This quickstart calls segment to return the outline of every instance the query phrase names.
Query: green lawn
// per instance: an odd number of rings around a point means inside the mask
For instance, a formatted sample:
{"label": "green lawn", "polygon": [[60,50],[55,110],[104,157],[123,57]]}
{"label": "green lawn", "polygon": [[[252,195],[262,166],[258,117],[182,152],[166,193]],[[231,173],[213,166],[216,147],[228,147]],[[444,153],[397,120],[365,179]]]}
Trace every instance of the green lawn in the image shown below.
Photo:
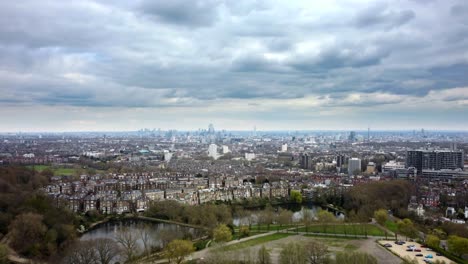
{"label": "green lawn", "polygon": [[293,234],[280,233],[276,233],[274,234],[268,235],[256,238],[242,242],[235,244],[223,247],[222,250],[227,251],[236,250],[254,246],[257,245],[284,238]]}
{"label": "green lawn", "polygon": [[76,170],[73,168],[55,168],[57,169],[53,169],[54,173],[54,175],[72,175],[74,174]]}
{"label": "green lawn", "polygon": [[[365,235],[376,236],[385,236],[385,232],[377,226],[370,224],[352,224],[344,225],[346,224],[326,225],[319,225],[315,224],[307,227],[307,232],[317,233],[338,234],[344,234],[352,236],[355,235]],[[306,227],[302,227],[297,230],[300,232],[306,232]]]}
{"label": "green lawn", "polygon": [[385,227],[391,231],[395,233],[397,232],[397,226],[395,222],[390,220],[387,220],[385,223]]}
{"label": "green lawn", "polygon": [[[254,232],[258,233],[259,232],[263,232],[272,231],[281,230],[294,227],[294,225],[283,225],[281,226],[277,224],[273,224],[269,225],[269,228],[268,225],[253,225],[250,227],[250,231],[251,233]],[[239,227],[235,227],[234,229],[236,233],[239,232]]]}
{"label": "green lawn", "polygon": [[75,173],[76,169],[71,167],[59,167],[48,165],[28,165],[27,167],[32,169],[33,168],[38,171],[41,172],[46,169],[51,169],[53,172],[55,176],[59,176],[64,175],[68,176],[76,174]]}

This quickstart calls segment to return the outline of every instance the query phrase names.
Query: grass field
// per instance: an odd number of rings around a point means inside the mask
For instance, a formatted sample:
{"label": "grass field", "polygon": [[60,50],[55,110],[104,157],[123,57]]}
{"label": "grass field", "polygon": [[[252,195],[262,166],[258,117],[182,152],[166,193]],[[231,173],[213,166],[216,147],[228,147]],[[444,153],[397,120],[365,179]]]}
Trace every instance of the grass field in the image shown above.
{"label": "grass field", "polygon": [[[250,227],[250,231],[251,233],[254,232],[256,233],[261,232],[274,231],[279,230],[283,230],[285,229],[294,227],[294,225],[283,225],[281,226],[277,224],[272,224],[270,225],[253,225]],[[239,231],[239,227],[235,227],[235,229],[234,229],[236,233]]]}
{"label": "grass field", "polygon": [[53,171],[54,175],[55,176],[67,175],[66,176],[74,175],[76,170],[75,168],[67,167],[60,167],[48,165],[28,165],[27,167],[32,169],[33,168],[38,171],[41,172],[46,169],[50,169]]}
{"label": "grass field", "polygon": [[268,235],[256,238],[239,243],[223,247],[222,250],[227,251],[236,250],[250,247],[261,244],[280,239],[281,239],[289,236],[293,234],[280,233],[276,233],[274,234]]}
{"label": "grass field", "polygon": [[390,220],[387,220],[385,223],[385,227],[391,231],[395,233],[397,232],[397,226],[395,222]]}
{"label": "grass field", "polygon": [[[307,228],[307,232],[316,233],[338,234],[349,235],[351,236],[356,235],[360,235],[381,236],[385,236],[385,231],[374,225],[370,224],[351,224],[347,225],[343,224],[339,224],[335,225],[312,225]],[[302,227],[297,230],[300,232],[306,232],[306,227]]]}

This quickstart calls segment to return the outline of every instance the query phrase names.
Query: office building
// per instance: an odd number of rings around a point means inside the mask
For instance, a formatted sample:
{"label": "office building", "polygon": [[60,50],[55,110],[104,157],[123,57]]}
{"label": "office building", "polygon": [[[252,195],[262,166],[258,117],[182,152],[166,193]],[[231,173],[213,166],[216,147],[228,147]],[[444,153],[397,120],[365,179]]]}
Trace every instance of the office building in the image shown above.
{"label": "office building", "polygon": [[216,160],[218,157],[217,149],[217,145],[215,144],[210,144],[208,150],[208,156],[211,157]]}
{"label": "office building", "polygon": [[357,158],[352,158],[348,160],[348,175],[353,175],[361,173],[361,159]]}
{"label": "office building", "polygon": [[312,158],[308,153],[304,153],[300,155],[302,156],[301,157],[300,162],[301,168],[306,169],[310,169],[312,165],[311,160],[312,162]]}
{"label": "office building", "polygon": [[373,162],[369,162],[367,165],[366,169],[366,173],[371,174],[375,173],[376,171],[376,164]]}
{"label": "office building", "polygon": [[256,157],[255,153],[245,153],[245,159],[249,161],[250,161],[256,158]]}
{"label": "office building", "polygon": [[226,154],[230,152],[229,147],[225,145],[223,145],[222,148],[223,154]]}
{"label": "office building", "polygon": [[288,146],[285,142],[285,144],[282,144],[281,151],[282,152],[287,152],[288,148]]}
{"label": "office building", "polygon": [[407,151],[406,164],[406,168],[413,167],[417,169],[418,174],[422,174],[422,170],[425,170],[463,169],[464,163],[464,155],[463,151],[459,150],[413,150]]}
{"label": "office building", "polygon": [[336,166],[341,168],[347,163],[346,156],[339,154],[341,155],[337,155],[336,158]]}

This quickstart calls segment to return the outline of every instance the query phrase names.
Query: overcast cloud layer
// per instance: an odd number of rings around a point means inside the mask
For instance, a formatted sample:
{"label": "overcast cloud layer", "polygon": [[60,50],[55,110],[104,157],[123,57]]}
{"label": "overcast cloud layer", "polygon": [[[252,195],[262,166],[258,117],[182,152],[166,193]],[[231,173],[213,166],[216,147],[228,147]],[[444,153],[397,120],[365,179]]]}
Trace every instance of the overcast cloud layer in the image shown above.
{"label": "overcast cloud layer", "polygon": [[0,131],[134,130],[145,127],[156,128],[197,129],[213,122],[217,128],[236,129],[252,129],[255,124],[261,130],[275,129],[364,129],[368,126],[377,129],[468,129],[468,2],[463,0],[358,1],[354,0],[332,1],[230,1],[226,0],[114,1],[2,1],[0,7]]}

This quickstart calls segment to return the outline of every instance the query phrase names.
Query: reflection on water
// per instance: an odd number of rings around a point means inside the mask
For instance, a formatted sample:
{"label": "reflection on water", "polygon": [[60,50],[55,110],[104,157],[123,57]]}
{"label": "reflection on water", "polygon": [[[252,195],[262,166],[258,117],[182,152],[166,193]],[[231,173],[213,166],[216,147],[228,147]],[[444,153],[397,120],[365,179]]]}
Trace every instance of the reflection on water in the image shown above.
{"label": "reflection on water", "polygon": [[126,229],[137,237],[137,242],[139,251],[143,251],[143,242],[139,234],[143,232],[149,234],[149,242],[152,247],[161,247],[164,240],[179,238],[196,238],[201,236],[201,230],[197,229],[170,224],[154,222],[150,222],[139,220],[121,220],[117,221],[112,221],[104,223],[84,234],[79,238],[83,241],[100,238],[107,238],[115,240],[119,232]]}
{"label": "reflection on water", "polygon": [[[310,204],[306,205],[290,204],[285,205],[275,206],[274,209],[276,211],[280,208],[289,210],[293,212],[292,218],[293,222],[298,222],[303,219],[303,215],[305,210],[310,210],[315,218],[317,211],[321,209],[321,207]],[[252,224],[256,224],[258,220],[258,213],[264,209],[256,209],[258,210],[252,209],[254,210],[249,210],[250,216],[243,217],[239,217],[233,216],[233,223],[235,226],[244,225],[248,225],[251,220]],[[337,219],[344,219],[344,215],[341,214],[337,216]]]}

